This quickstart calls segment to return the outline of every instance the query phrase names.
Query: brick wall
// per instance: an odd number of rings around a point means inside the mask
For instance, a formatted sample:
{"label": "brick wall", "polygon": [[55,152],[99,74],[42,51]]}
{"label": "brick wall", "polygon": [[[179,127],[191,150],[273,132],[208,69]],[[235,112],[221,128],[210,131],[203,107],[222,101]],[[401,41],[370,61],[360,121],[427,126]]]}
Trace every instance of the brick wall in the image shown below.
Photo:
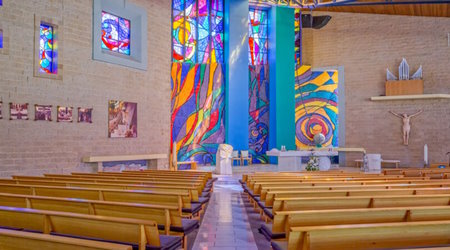
{"label": "brick wall", "polygon": [[[171,1],[151,0],[129,0],[147,10],[148,16],[148,71],[142,71],[92,60],[92,0],[42,0],[38,1],[20,0],[7,0],[0,9],[0,25],[9,41],[8,55],[0,53],[0,96],[3,101],[3,118],[0,122],[0,176],[8,176],[15,174],[68,173],[74,171],[93,171],[95,166],[81,163],[81,157],[89,155],[139,154],[146,153],[168,153],[170,120],[170,97]],[[63,58],[64,72],[62,81],[33,77],[34,29],[34,14],[63,21],[59,28],[63,35]],[[138,139],[107,139],[107,104],[110,99],[138,102]],[[9,121],[9,102],[53,105],[53,122],[34,121],[34,106],[30,106],[30,121]],[[56,105],[79,107],[93,107],[93,123],[56,123]],[[163,167],[167,165],[167,160],[158,161],[159,166]]]}
{"label": "brick wall", "polygon": [[[381,153],[383,159],[399,159],[404,167],[416,167],[423,166],[423,145],[428,144],[430,162],[445,162],[449,159],[444,154],[450,150],[450,100],[420,100],[375,102],[369,101],[370,97],[384,94],[384,86],[387,67],[397,76],[398,66],[402,57],[406,58],[410,66],[411,75],[422,63],[424,75],[425,93],[450,93],[450,48],[447,44],[447,34],[450,30],[450,18],[395,16],[389,15],[361,14],[319,12],[315,15],[326,14],[333,16],[327,26],[319,30],[303,29],[304,63],[311,64],[315,67],[336,66],[344,66],[345,76],[346,112],[346,147],[365,147],[369,153]],[[402,123],[400,119],[388,113],[389,109],[401,113],[413,113],[420,109],[424,111],[420,116],[413,118],[409,146],[402,145],[401,129]],[[347,164],[353,164],[352,160],[359,155],[348,154]]]}

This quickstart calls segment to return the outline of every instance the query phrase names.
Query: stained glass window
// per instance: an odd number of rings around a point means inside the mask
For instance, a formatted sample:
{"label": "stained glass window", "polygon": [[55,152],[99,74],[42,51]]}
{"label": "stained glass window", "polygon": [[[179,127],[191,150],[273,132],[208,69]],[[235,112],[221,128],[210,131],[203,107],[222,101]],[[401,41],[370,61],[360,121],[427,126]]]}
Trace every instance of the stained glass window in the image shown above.
{"label": "stained glass window", "polygon": [[40,59],[39,66],[39,72],[44,73],[53,74],[57,73],[56,53],[56,49],[54,45],[54,30],[53,26],[42,23],[40,25],[40,36],[39,43],[40,41],[39,58]]}
{"label": "stained glass window", "polygon": [[172,32],[173,54],[173,62],[208,63],[214,62],[223,63],[223,19],[224,13],[223,0],[172,0],[173,29]]}
{"label": "stained glass window", "polygon": [[249,63],[252,65],[262,65],[267,64],[268,48],[268,10],[249,9]]}
{"label": "stained glass window", "polygon": [[301,50],[302,46],[302,42],[301,37],[302,39],[301,32],[302,32],[301,25],[301,13],[300,9],[295,9],[295,63],[299,65],[303,64],[302,63]]}
{"label": "stained glass window", "polygon": [[117,52],[126,55],[130,55],[130,21],[126,19],[112,14],[107,12],[102,11],[102,44],[102,48],[107,50]]}
{"label": "stained glass window", "polygon": [[0,48],[3,48],[3,32],[0,28]]}

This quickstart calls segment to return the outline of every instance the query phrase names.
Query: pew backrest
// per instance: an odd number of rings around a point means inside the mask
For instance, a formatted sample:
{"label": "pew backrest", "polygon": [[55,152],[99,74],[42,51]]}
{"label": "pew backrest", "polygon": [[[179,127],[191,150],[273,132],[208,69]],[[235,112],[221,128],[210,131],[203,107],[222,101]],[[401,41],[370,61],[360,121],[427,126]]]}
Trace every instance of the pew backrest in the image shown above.
{"label": "pew backrest", "polygon": [[54,250],[132,250],[132,246],[119,244],[98,241],[81,239],[51,235],[38,233],[34,233],[14,230],[0,229],[0,249],[5,250],[39,249]]}

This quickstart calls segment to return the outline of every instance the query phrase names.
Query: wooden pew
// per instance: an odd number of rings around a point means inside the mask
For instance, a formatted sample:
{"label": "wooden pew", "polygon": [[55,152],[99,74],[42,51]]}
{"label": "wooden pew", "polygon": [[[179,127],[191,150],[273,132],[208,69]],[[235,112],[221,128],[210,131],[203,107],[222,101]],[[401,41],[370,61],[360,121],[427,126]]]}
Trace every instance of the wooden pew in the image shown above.
{"label": "wooden pew", "polygon": [[272,211],[274,213],[278,211],[289,211],[312,210],[341,209],[364,208],[398,207],[408,207],[431,206],[445,206],[450,204],[450,194],[444,194],[442,195],[415,195],[393,196],[385,196],[373,197],[369,196],[353,197],[325,197],[303,198],[279,198],[274,200]]}
{"label": "wooden pew", "polygon": [[[69,181],[81,179],[89,180],[102,181],[109,181],[113,180],[119,182],[131,183],[138,184],[150,184],[171,185],[184,187],[186,186],[197,187],[200,193],[201,192],[208,187],[204,184],[202,180],[196,181],[181,180],[167,179],[156,178],[146,177],[126,177],[101,175],[95,176],[83,176],[61,175],[55,175],[45,175],[45,177],[55,180],[64,180]],[[34,179],[37,177],[31,176],[33,177],[27,176],[13,176],[13,178],[28,179]]]}
{"label": "wooden pew", "polygon": [[118,184],[113,180],[100,183],[89,180],[85,181],[84,180],[78,181],[56,181],[42,177],[38,177],[37,179],[27,179],[23,180],[19,178],[20,179],[0,179],[0,184],[11,184],[30,185],[49,186],[72,187],[94,188],[111,189],[138,190],[145,190],[164,191],[169,192],[174,191],[176,192],[185,190],[189,190],[191,197],[193,202],[199,202],[199,193],[197,188],[193,187],[182,187],[166,185],[149,185],[127,184]]}
{"label": "wooden pew", "polygon": [[450,182],[435,182],[427,184],[389,184],[367,185],[340,185],[332,186],[334,185],[326,186],[293,186],[289,187],[281,186],[261,186],[260,199],[263,202],[266,198],[267,192],[272,191],[304,191],[335,190],[346,190],[344,189],[352,190],[359,189],[357,190],[372,189],[400,189],[423,188],[429,188],[446,187],[450,187]]}
{"label": "wooden pew", "polygon": [[397,195],[395,196],[406,195],[418,195],[441,194],[450,194],[450,188],[414,188],[409,189],[385,189],[381,190],[377,189],[355,190],[345,190],[305,191],[268,191],[265,201],[265,206],[272,207],[274,199],[279,198],[286,198],[293,197],[291,198],[314,197],[343,197],[366,196],[390,196]]}
{"label": "wooden pew", "polygon": [[279,245],[277,249],[297,250],[330,249],[336,250],[343,249],[352,249],[356,250],[361,249],[371,249],[392,248],[418,246],[426,246],[447,245],[450,241],[450,221],[432,221],[410,222],[385,223],[369,224],[348,225],[326,226],[298,227],[291,227],[287,246]]}
{"label": "wooden pew", "polygon": [[[348,182],[341,181],[337,182],[333,181],[303,182],[298,181],[294,182],[291,181],[287,182],[275,182],[267,183],[263,182],[259,183],[255,183],[254,187],[250,187],[246,190],[253,192],[254,195],[259,195],[261,191],[261,187],[264,186],[268,187],[271,186],[276,186],[280,187],[282,186],[286,187],[295,186],[325,186],[348,185],[367,185],[400,184],[423,184],[436,183],[436,180],[410,180],[407,179],[403,180],[395,180],[381,181],[377,180],[367,181],[346,181]],[[450,183],[450,179],[446,180],[437,180],[441,183]]]}
{"label": "wooden pew", "polygon": [[58,250],[132,250],[132,247],[128,245],[117,244],[91,240],[80,239],[58,236],[36,233],[13,230],[3,229],[0,228],[0,248],[3,250],[16,250],[35,249]]}
{"label": "wooden pew", "polygon": [[173,180],[190,181],[201,181],[205,183],[205,185],[208,180],[205,176],[192,176],[164,174],[154,173],[156,174],[150,173],[125,173],[119,172],[121,173],[113,172],[105,172],[101,173],[73,173],[69,176],[80,176],[85,177],[98,176],[107,177],[105,176],[114,177],[137,177],[142,178],[163,179]]}
{"label": "wooden pew", "polygon": [[[171,177],[161,178],[146,176],[127,176],[99,175],[79,175],[81,176],[73,175],[65,175],[49,174],[45,174],[45,177],[50,177],[72,179],[80,178],[91,179],[103,179],[120,180],[143,181],[165,184],[176,184],[191,185],[195,185],[195,184],[204,186],[203,180],[192,179],[192,180],[175,179]],[[15,176],[12,177],[15,178]]]}
{"label": "wooden pew", "polygon": [[113,202],[79,199],[64,198],[11,194],[0,193],[0,206],[4,206],[56,211],[76,213],[105,216],[126,218],[143,219],[151,218],[157,223],[160,230],[164,230],[166,235],[172,234],[177,235],[182,235],[184,244],[187,245],[187,235],[199,226],[197,220],[190,220],[182,219],[177,206],[170,206],[152,205],[135,203]]}
{"label": "wooden pew", "polygon": [[149,169],[140,171],[126,170],[121,172],[125,173],[132,172],[132,173],[137,172],[152,173],[156,172],[161,173],[180,174],[187,175],[205,175],[210,179],[212,179],[212,172],[210,171],[192,170],[179,171],[165,170],[156,170]]}
{"label": "wooden pew", "polygon": [[[98,200],[122,202],[126,202],[163,205],[173,206],[177,206],[181,213],[183,208],[187,214],[189,210],[195,209],[198,210],[198,208],[194,208],[190,201],[189,192],[186,190],[185,194],[177,192],[162,192],[138,190],[137,191],[131,190],[99,189],[86,188],[68,187],[44,186],[11,185],[11,184],[0,184],[0,193],[9,193],[30,195],[47,196],[55,197],[76,198],[94,200]],[[192,216],[186,214],[187,218]]]}
{"label": "wooden pew", "polygon": [[350,224],[382,223],[395,222],[428,221],[450,220],[450,204],[446,206],[410,207],[377,208],[357,209],[316,210],[296,211],[280,211],[275,213],[273,223],[271,229],[272,233],[276,234],[285,233],[289,233],[289,227],[312,226],[337,225]]}
{"label": "wooden pew", "polygon": [[[113,184],[132,185],[147,186],[165,188],[170,187],[177,188],[192,189],[196,189],[199,196],[203,192],[203,188],[199,185],[194,184],[190,185],[179,184],[169,183],[171,184],[163,183],[157,183],[150,181],[126,180],[118,180],[103,178],[99,179],[91,178],[84,178],[48,177],[24,176],[14,176],[14,180],[25,181],[44,181],[65,182],[92,183]],[[2,179],[2,182],[11,182],[9,181],[3,181],[6,179]]]}
{"label": "wooden pew", "polygon": [[[45,234],[54,234],[63,236],[78,237],[89,239],[98,239],[117,243],[134,244],[139,246],[139,249],[144,250],[147,245],[160,246],[161,242],[156,222],[149,220],[143,220],[98,216],[41,210],[9,207],[0,207],[0,225],[4,227],[41,232]],[[178,243],[173,243],[180,245],[182,240],[172,236],[161,236],[164,238],[171,237]]]}

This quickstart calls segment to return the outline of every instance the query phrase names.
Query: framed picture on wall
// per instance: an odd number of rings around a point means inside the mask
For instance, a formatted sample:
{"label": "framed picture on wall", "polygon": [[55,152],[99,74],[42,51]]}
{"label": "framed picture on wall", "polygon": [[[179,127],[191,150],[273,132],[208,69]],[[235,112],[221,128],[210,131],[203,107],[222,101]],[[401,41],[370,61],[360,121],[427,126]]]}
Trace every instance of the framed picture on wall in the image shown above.
{"label": "framed picture on wall", "polygon": [[40,105],[36,104],[35,107],[35,121],[52,121],[52,105]]}
{"label": "framed picture on wall", "polygon": [[28,120],[28,103],[23,104],[15,103],[10,103],[10,120]]}
{"label": "framed picture on wall", "polygon": [[128,102],[122,101],[118,101],[110,100],[108,108],[108,134],[109,138],[137,138],[137,103]]}
{"label": "framed picture on wall", "polygon": [[57,122],[73,122],[73,107],[67,107],[57,106]]}
{"label": "framed picture on wall", "polygon": [[93,108],[82,108],[78,107],[78,122],[81,123],[92,123],[92,112]]}

